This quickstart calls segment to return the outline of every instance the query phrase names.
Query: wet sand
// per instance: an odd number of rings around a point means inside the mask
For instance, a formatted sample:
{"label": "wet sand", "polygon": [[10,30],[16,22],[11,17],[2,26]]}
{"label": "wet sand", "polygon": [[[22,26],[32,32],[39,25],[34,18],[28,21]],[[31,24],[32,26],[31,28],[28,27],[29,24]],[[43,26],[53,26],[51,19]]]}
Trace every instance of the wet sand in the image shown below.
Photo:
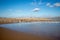
{"label": "wet sand", "polygon": [[19,32],[5,28],[0,28],[0,33],[1,37],[0,35],[0,40],[59,40],[59,39],[51,37],[43,36],[39,36],[26,33],[22,32]]}

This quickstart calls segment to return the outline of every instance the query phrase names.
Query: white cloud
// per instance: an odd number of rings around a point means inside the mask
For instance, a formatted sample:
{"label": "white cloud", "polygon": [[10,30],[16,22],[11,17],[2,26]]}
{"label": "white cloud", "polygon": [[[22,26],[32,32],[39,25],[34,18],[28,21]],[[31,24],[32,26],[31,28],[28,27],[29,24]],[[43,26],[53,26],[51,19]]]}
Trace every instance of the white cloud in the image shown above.
{"label": "white cloud", "polygon": [[31,11],[36,12],[37,12],[41,9],[38,8],[35,8]]}
{"label": "white cloud", "polygon": [[60,7],[60,3],[55,3],[54,5],[58,7]]}
{"label": "white cloud", "polygon": [[60,7],[60,3],[56,3],[52,4],[51,3],[47,3],[46,6],[51,7]]}
{"label": "white cloud", "polygon": [[46,6],[50,6],[52,4],[48,3],[47,2]]}
{"label": "white cloud", "polygon": [[50,5],[49,7],[54,7],[54,5]]}
{"label": "white cloud", "polygon": [[45,5],[49,7],[53,7],[55,6],[50,4],[52,3],[48,3]]}
{"label": "white cloud", "polygon": [[42,0],[38,0],[40,1],[38,3],[37,0],[32,0],[34,1],[30,3],[33,5],[41,5],[45,3],[42,3]]}

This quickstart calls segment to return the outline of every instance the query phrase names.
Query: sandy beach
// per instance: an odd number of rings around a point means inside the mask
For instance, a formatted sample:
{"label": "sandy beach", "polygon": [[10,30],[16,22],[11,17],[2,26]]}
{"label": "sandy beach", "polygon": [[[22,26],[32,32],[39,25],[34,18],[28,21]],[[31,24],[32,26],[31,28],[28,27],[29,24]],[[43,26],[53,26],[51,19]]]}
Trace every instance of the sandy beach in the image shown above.
{"label": "sandy beach", "polygon": [[[1,37],[0,35],[1,40],[57,40],[57,38],[44,36],[39,36],[26,33],[20,32],[19,32],[5,28],[0,28],[1,34],[0,32]],[[59,39],[58,38],[58,40],[59,40]]]}

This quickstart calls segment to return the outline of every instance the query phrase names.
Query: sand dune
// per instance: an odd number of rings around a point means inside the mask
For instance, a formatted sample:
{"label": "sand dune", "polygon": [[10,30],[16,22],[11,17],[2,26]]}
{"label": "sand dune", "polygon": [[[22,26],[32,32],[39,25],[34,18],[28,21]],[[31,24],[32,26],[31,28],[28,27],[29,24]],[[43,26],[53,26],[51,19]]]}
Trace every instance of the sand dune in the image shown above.
{"label": "sand dune", "polygon": [[[0,32],[1,37],[0,35],[1,40],[57,40],[57,38],[49,37],[43,36],[39,36],[26,33],[14,31],[9,29],[4,28],[0,28],[0,30],[1,34]],[[58,38],[58,40],[59,40],[59,39]]]}
{"label": "sand dune", "polygon": [[[4,24],[13,23],[25,22],[56,22],[56,20],[52,20],[47,18],[0,18],[0,24]],[[59,22],[59,21],[58,20],[58,22]]]}

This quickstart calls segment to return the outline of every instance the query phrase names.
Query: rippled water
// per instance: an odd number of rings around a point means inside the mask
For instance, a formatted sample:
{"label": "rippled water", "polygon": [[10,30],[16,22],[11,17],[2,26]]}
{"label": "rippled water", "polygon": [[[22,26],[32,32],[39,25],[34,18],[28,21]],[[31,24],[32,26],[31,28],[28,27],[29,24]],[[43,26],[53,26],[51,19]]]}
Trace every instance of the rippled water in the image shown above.
{"label": "rippled water", "polygon": [[47,35],[51,36],[49,35],[56,36],[60,36],[60,23],[46,23],[34,22],[36,23],[30,22],[32,23],[20,23],[8,24],[4,24],[0,25],[0,27],[9,28],[9,29],[19,31],[29,33],[41,35],[45,35],[49,36]]}

